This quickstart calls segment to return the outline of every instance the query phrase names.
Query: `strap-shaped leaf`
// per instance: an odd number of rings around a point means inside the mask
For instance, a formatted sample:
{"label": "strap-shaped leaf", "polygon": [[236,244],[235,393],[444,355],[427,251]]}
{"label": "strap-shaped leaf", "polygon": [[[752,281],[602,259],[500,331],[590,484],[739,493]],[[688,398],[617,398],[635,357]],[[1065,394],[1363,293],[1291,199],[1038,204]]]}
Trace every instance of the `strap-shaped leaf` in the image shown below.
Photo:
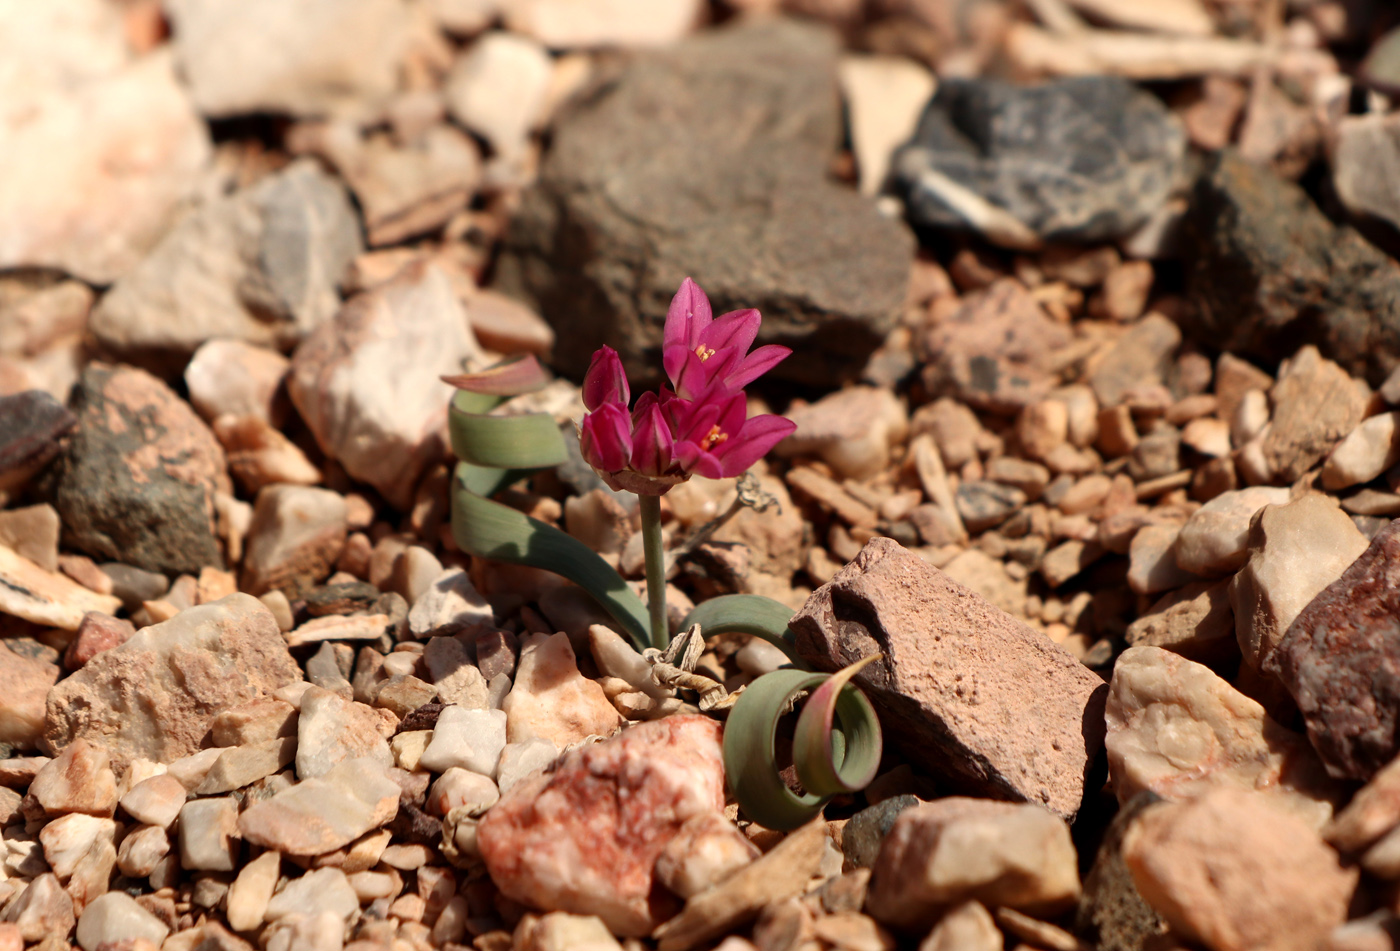
{"label": "strap-shaped leaf", "polygon": [[453,451],[462,461],[488,468],[528,470],[556,466],[568,460],[567,449],[554,418],[542,413],[502,416],[483,415],[501,401],[499,397],[477,394],[462,390],[454,396],[449,411],[449,431]]}
{"label": "strap-shaped leaf", "polygon": [[625,629],[639,649],[648,643],[646,636],[648,613],[642,602],[616,571],[585,544],[560,530],[507,506],[475,494],[466,481],[465,463],[458,463],[452,502],[452,530],[456,541],[463,550],[478,556],[545,569],[561,575],[589,592]]}
{"label": "strap-shaped leaf", "polygon": [[791,608],[773,599],[757,595],[736,594],[714,597],[695,607],[682,622],[681,629],[685,630],[695,623],[700,623],[706,636],[732,632],[745,633],[762,638],[782,650],[793,664],[805,670],[810,668],[796,655],[793,635],[787,625],[794,613]]}

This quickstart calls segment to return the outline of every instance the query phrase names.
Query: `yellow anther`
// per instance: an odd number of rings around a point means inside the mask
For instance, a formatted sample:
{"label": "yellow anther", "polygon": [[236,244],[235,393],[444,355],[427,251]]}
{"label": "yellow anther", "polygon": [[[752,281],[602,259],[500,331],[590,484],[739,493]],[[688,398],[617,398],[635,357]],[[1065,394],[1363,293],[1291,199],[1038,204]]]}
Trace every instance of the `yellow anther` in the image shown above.
{"label": "yellow anther", "polygon": [[728,434],[721,431],[719,424],[714,424],[701,442],[701,447],[708,451],[718,444],[728,439]]}
{"label": "yellow anther", "polygon": [[707,360],[714,355],[715,350],[711,348],[706,348],[703,344],[697,346],[695,352],[703,362]]}

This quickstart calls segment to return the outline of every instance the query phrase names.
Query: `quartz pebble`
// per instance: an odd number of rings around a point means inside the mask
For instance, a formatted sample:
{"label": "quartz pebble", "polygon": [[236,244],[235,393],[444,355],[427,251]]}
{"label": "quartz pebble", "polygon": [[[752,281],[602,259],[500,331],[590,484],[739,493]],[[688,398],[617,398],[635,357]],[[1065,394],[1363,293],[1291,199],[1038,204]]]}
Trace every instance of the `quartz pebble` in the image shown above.
{"label": "quartz pebble", "polygon": [[60,669],[56,664],[16,653],[0,639],[0,743],[33,746],[44,731],[46,702],[51,689],[59,678]]}
{"label": "quartz pebble", "polygon": [[1336,490],[1371,481],[1400,461],[1400,436],[1397,432],[1397,425],[1400,421],[1400,413],[1392,412],[1373,416],[1363,421],[1332,450],[1322,468],[1321,475],[1322,486],[1330,490]]}
{"label": "quartz pebble", "polygon": [[278,879],[281,862],[280,854],[275,851],[266,851],[243,866],[230,886],[227,898],[227,916],[229,924],[234,930],[242,932],[253,930],[263,923]]}
{"label": "quartz pebble", "polygon": [[28,792],[47,815],[54,816],[70,813],[84,813],[95,816],[111,817],[117,804],[117,786],[107,750],[82,739],[77,739],[38,771]]}
{"label": "quartz pebble", "polygon": [[419,767],[440,773],[454,766],[488,777],[495,777],[501,753],[506,745],[508,729],[508,715],[500,710],[474,709],[453,705],[444,708],[439,716],[430,742],[419,759]]}
{"label": "quartz pebble", "polygon": [[656,860],[656,877],[671,891],[683,898],[689,898],[716,884],[750,863],[761,855],[757,847],[720,813],[705,813],[691,817],[685,822]]}
{"label": "quartz pebble", "polygon": [[117,866],[123,874],[136,878],[150,876],[170,853],[172,847],[169,836],[165,829],[157,826],[145,825],[130,830],[123,838],[117,854]]}
{"label": "quartz pebble", "polygon": [[701,716],[676,716],[636,726],[615,738],[571,753],[553,771],[516,784],[486,815],[478,829],[479,848],[493,879],[506,896],[540,907],[599,915],[617,935],[648,935],[657,923],[650,903],[656,859],[691,816],[722,811],[724,797],[718,723]]}
{"label": "quartz pebble", "polygon": [[303,694],[296,729],[296,765],[298,777],[304,780],[325,775],[342,762],[359,758],[367,758],[383,767],[393,766],[393,758],[385,735],[386,729],[392,729],[382,716],[366,705],[345,699],[332,692],[312,685]]}
{"label": "quartz pebble", "polygon": [[330,912],[342,919],[347,919],[359,910],[359,901],[342,870],[335,868],[319,868],[287,882],[286,886],[271,897],[264,918],[275,921],[293,915],[314,915]]}
{"label": "quartz pebble", "polygon": [[1247,560],[1250,519],[1266,505],[1283,505],[1291,499],[1289,489],[1260,486],[1224,493],[1204,505],[1188,519],[1182,527],[1175,546],[1177,564],[1184,570],[1200,576],[1210,577],[1237,570]]}
{"label": "quartz pebble", "polygon": [[238,829],[243,838],[254,844],[292,855],[318,855],[347,845],[366,832],[391,820],[398,811],[400,788],[373,758],[345,760],[321,777],[304,780],[276,794],[272,798],[250,805],[238,819]]}
{"label": "quartz pebble", "polygon": [[979,901],[967,901],[955,906],[940,918],[938,922],[919,945],[919,951],[1001,951],[1004,939],[991,915]]}
{"label": "quartz pebble", "polygon": [[253,594],[261,594],[271,589],[282,590],[292,596],[299,596],[329,574],[344,545],[346,536],[346,505],[343,496],[325,489],[290,485],[271,485],[259,491],[249,534],[241,582],[243,589]]}
{"label": "quartz pebble", "polygon": [[169,828],[178,816],[188,796],[185,786],[174,777],[166,774],[160,774],[141,781],[133,786],[120,800],[121,807],[133,818],[140,822],[162,828]]}
{"label": "quartz pebble", "polygon": [[432,635],[447,636],[462,633],[476,633],[492,626],[494,615],[489,604],[478,592],[465,572],[458,567],[440,573],[416,599],[412,599],[408,619],[409,630],[415,638],[425,639]]}
{"label": "quartz pebble", "polygon": [[567,635],[562,633],[532,635],[522,639],[519,663],[513,688],[501,707],[507,715],[507,739],[516,742],[536,736],[551,740],[559,749],[590,736],[609,736],[624,722],[596,682],[584,678],[578,671],[574,652]]}
{"label": "quartz pebble", "polygon": [[191,800],[181,810],[179,820],[179,844],[181,865],[187,869],[206,869],[216,871],[231,871],[235,869],[239,850],[238,833],[238,803],[230,797]]}
{"label": "quartz pebble", "polygon": [[447,80],[446,95],[452,115],[466,127],[486,139],[499,154],[514,158],[524,149],[528,134],[543,117],[552,71],[549,54],[537,43],[525,37],[505,32],[491,32],[480,38],[455,64]]}
{"label": "quartz pebble", "polygon": [[95,899],[87,905],[77,923],[77,941],[85,951],[98,951],[99,945],[144,940],[157,947],[171,931],[168,927],[125,892],[111,891]]}

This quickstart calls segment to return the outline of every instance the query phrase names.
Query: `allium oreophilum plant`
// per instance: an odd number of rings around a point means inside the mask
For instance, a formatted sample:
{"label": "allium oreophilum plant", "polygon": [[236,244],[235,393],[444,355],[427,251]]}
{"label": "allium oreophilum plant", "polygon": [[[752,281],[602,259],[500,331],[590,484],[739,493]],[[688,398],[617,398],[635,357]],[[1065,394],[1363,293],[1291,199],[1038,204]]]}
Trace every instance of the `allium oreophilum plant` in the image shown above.
{"label": "allium oreophilum plant", "polygon": [[[810,672],[796,657],[787,624],[792,612],[778,601],[753,595],[728,595],[707,600],[690,612],[674,641],[670,636],[665,600],[666,566],[659,497],[694,475],[715,479],[739,477],[796,428],[793,422],[777,415],[748,416],[744,388],[789,356],[789,348],[769,344],[753,349],[762,321],[757,309],[738,310],[714,318],[707,295],[687,277],[671,302],[664,327],[662,362],[669,384],[631,401],[631,389],[617,353],[605,345],[594,354],[581,391],[587,413],[578,428],[580,453],[610,488],[637,494],[645,556],[647,606],[602,558],[573,537],[489,498],[492,494],[533,470],[565,463],[568,453],[559,430],[547,414],[493,415],[489,412],[507,398],[539,389],[548,379],[533,357],[511,362],[480,374],[449,378],[459,389],[449,414],[453,448],[459,459],[453,491],[453,533],[460,547],[473,555],[535,566],[559,573],[589,591],[614,618],[653,665],[652,676],[658,683],[698,691],[702,708],[729,714],[723,741],[726,772],[734,796],[749,817],[769,828],[791,829],[817,815],[830,797],[862,788],[873,778],[881,753],[880,728],[866,697],[848,681],[872,656],[834,675]],[[704,636],[736,631],[763,637],[783,650],[793,664],[754,680],[735,697],[725,697],[723,686],[693,673]],[[782,781],[774,747],[778,721],[809,693],[793,732],[793,760],[804,791],[796,794]]]}

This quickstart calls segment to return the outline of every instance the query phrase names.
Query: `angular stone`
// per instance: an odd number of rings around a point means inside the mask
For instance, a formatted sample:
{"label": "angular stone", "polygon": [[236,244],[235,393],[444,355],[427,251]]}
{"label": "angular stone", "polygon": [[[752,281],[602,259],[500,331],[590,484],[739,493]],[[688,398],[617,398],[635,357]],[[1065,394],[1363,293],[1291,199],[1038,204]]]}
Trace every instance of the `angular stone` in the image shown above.
{"label": "angular stone", "polygon": [[135,628],[130,621],[113,617],[109,614],[90,610],[84,614],[73,640],[64,651],[64,666],[71,670],[78,669],[99,653],[125,643],[135,632]]}
{"label": "angular stone", "polygon": [[100,595],[74,582],[64,575],[43,568],[4,545],[0,545],[0,611],[42,625],[73,631],[77,630],[88,612],[115,613],[121,605],[119,599],[109,595]]}
{"label": "angular stone", "polygon": [[78,921],[76,937],[84,951],[97,951],[100,945],[144,941],[149,942],[152,947],[160,945],[170,932],[170,928],[123,891],[113,891],[98,897],[86,907]]}
{"label": "angular stone", "polygon": [[106,749],[78,737],[60,753],[40,769],[29,789],[29,794],[48,815],[53,816],[76,812],[103,817],[111,817],[117,804],[117,784]]}
{"label": "angular stone", "polygon": [[[1400,267],[1351,228],[1334,226],[1300,187],[1226,149],[1212,158],[1196,185],[1186,224],[1185,240],[1200,250],[1188,271],[1189,291],[1196,306],[1183,316],[1184,327],[1194,339],[1209,340],[1221,350],[1273,364],[1293,354],[1302,338],[1318,343],[1323,354],[1378,385],[1400,358]],[[1326,393],[1317,391],[1300,408],[1301,414],[1317,410]],[[1350,430],[1350,425],[1333,437],[1334,441]]]}
{"label": "angular stone", "polygon": [[552,772],[536,776],[509,790],[482,820],[478,830],[478,845],[493,879],[505,895],[529,905],[599,915],[616,934],[635,936],[650,934],[661,910],[652,908],[655,860],[691,816],[722,811],[724,798],[719,725],[701,716],[675,716],[637,726],[613,739],[572,752]]}
{"label": "angular stone", "polygon": [[1284,504],[1265,507],[1251,523],[1249,537],[1250,558],[1230,583],[1230,600],[1235,612],[1237,639],[1247,665],[1260,669],[1300,612],[1366,550],[1369,542],[1332,498],[1314,492]]}
{"label": "angular stone", "polygon": [[1197,510],[1182,527],[1174,547],[1177,563],[1181,569],[1203,577],[1217,576],[1239,569],[1248,558],[1249,531],[1252,517],[1267,505],[1283,505],[1290,500],[1290,491],[1285,488],[1256,486],[1221,494]]}
{"label": "angular stone", "polygon": [[52,934],[67,935],[72,931],[75,921],[73,901],[54,874],[46,872],[33,879],[19,896],[6,906],[4,916],[5,920],[16,924],[22,938],[27,942],[38,942]]}
{"label": "angular stone", "polygon": [[482,630],[493,625],[493,612],[490,605],[475,588],[465,571],[459,568],[452,568],[438,576],[424,592],[412,602],[408,617],[409,630],[415,638],[425,639],[432,635],[445,636]]}
{"label": "angular stone", "polygon": [[243,866],[229,888],[226,911],[230,927],[237,931],[251,931],[263,923],[267,909],[279,876],[281,857],[277,851],[267,851]]}
{"label": "angular stone", "polygon": [[941,917],[936,925],[919,945],[919,951],[1000,951],[1004,944],[1003,936],[991,915],[979,901],[968,901],[954,907]]}
{"label": "angular stone", "polygon": [[169,836],[163,827],[149,825],[132,828],[124,837],[118,850],[116,864],[121,873],[133,878],[149,877],[170,853],[172,847]]}
{"label": "angular stone", "polygon": [[468,649],[460,640],[450,637],[434,637],[429,640],[424,651],[423,660],[430,680],[442,702],[466,707],[483,709],[487,707],[488,689],[486,679],[478,668],[472,663]]}
{"label": "angular stone", "polygon": [[[818,669],[833,671],[876,652],[885,655],[855,677],[879,711],[890,739],[916,769],[947,779],[957,787],[999,797],[1041,803],[1062,816],[1073,816],[1080,806],[1086,776],[1101,747],[1102,735],[1096,728],[1107,689],[1099,678],[1043,636],[998,610],[889,539],[875,538],[831,582],[817,590],[791,622],[800,656]],[[1021,715],[1029,708],[1039,713],[1032,723]]]}
{"label": "angular stone", "polygon": [[337,868],[321,868],[309,872],[298,878],[290,880],[283,889],[272,896],[266,911],[266,919],[275,921],[294,915],[316,915],[329,911],[342,920],[349,918],[359,910],[359,902],[344,872]]}
{"label": "angular stone", "polygon": [[528,135],[544,117],[552,74],[552,63],[548,53],[542,46],[522,36],[504,32],[491,32],[481,37],[454,64],[445,88],[448,107],[456,120],[491,144],[496,154],[512,158],[519,156],[527,143]]}
{"label": "angular stone", "polygon": [[121,797],[120,804],[127,813],[139,822],[164,829],[174,823],[188,796],[185,786],[174,777],[167,774],[160,774],[140,781]]}
{"label": "angular stone", "polygon": [[230,196],[205,203],[181,220],[142,262],[104,294],[91,319],[91,330],[107,349],[162,374],[179,373],[199,346],[216,338],[284,348],[292,346],[339,307],[337,286],[348,264],[362,249],[358,223],[344,186],[305,159]]}
{"label": "angular stone", "polygon": [[419,760],[419,766],[439,773],[453,767],[459,767],[489,777],[495,777],[502,750],[506,747],[507,714],[500,710],[470,709],[459,706],[448,706],[443,709],[434,728],[432,738]]}
{"label": "angular stone", "polygon": [[243,838],[256,845],[293,855],[318,855],[345,846],[367,832],[388,822],[397,814],[401,790],[377,761],[368,758],[345,760],[321,777],[304,780],[246,809],[239,818],[238,829]]}
{"label": "angular stone", "polygon": [[655,933],[660,951],[687,951],[745,924],[759,915],[762,910],[802,894],[815,876],[821,873],[823,857],[832,853],[826,822],[817,819],[792,832],[767,853],[713,887],[692,897],[682,912],[659,927]]}
{"label": "angular stone", "polygon": [[80,737],[107,748],[119,764],[141,757],[167,763],[199,750],[217,712],[301,680],[301,672],[287,650],[273,615],[255,598],[237,593],[212,603],[187,609],[170,620],[141,630],[123,645],[101,653],[49,693],[43,745],[58,752]]}
{"label": "angular stone", "polygon": [[1367,400],[1366,395],[1340,366],[1322,358],[1315,346],[1306,346],[1286,363],[1271,394],[1274,409],[1272,423],[1263,444],[1264,459],[1275,479],[1284,482],[1291,482],[1299,478],[1361,423]]}
{"label": "angular stone", "polygon": [[960,307],[933,327],[920,342],[920,351],[929,361],[922,372],[923,381],[933,395],[951,396],[976,408],[1009,414],[1047,395],[1053,386],[1052,353],[1070,344],[1072,337],[1065,327],[1051,318],[1019,282],[1002,278],[986,289],[966,296]]}
{"label": "angular stone", "polygon": [[52,820],[40,830],[39,839],[43,847],[45,860],[61,881],[70,880],[80,862],[101,840],[112,846],[116,831],[115,820],[76,813],[71,813]]}
{"label": "angular stone", "polygon": [[936,81],[928,68],[903,56],[848,54],[841,58],[839,75],[849,117],[850,137],[859,175],[859,187],[862,194],[873,196],[880,192],[888,175],[891,156],[897,147],[908,141],[914,131],[920,114],[936,88]]}
{"label": "angular stone", "polygon": [[583,677],[577,669],[576,658],[567,635],[561,632],[553,635],[530,635],[522,640],[520,658],[512,690],[501,707],[508,717],[507,732],[509,741],[517,742],[536,736],[553,741],[559,749],[590,736],[609,736],[623,725],[623,721],[596,682]]}
{"label": "angular stone", "polygon": [[1110,772],[1119,801],[1125,803],[1144,789],[1168,799],[1185,799],[1217,786],[1264,790],[1283,807],[1317,828],[1329,819],[1337,788],[1325,778],[1314,753],[1301,738],[1266,716],[1264,708],[1205,667],[1158,647],[1131,647],[1117,658],[1105,715],[1108,731],[1105,743]]}
{"label": "angular stone", "polygon": [[376,487],[395,508],[408,509],[421,472],[443,451],[446,408],[454,390],[438,376],[462,372],[463,362],[479,354],[461,306],[445,274],[433,267],[414,267],[403,272],[391,282],[351,299],[332,320],[318,327],[296,351],[288,386],[293,401],[327,455],[340,461],[350,475]]}
{"label": "angular stone", "polygon": [[472,816],[479,816],[484,813],[499,800],[499,791],[495,783],[485,775],[458,767],[448,767],[430,788],[427,795],[426,806],[430,814],[446,816],[455,809],[466,808]]}
{"label": "angular stone", "polygon": [[1107,407],[1119,405],[1129,391],[1142,386],[1162,383],[1170,369],[1173,357],[1181,341],[1181,331],[1173,321],[1159,314],[1150,314],[1129,328],[1113,345],[1091,374],[1090,382],[1100,403]]}
{"label": "angular stone", "polygon": [[1131,589],[1140,594],[1154,594],[1173,589],[1196,580],[1195,574],[1182,568],[1178,563],[1176,549],[1182,526],[1175,524],[1145,524],[1133,534],[1129,548],[1130,566],[1127,579]]}
{"label": "angular stone", "polygon": [[908,430],[907,412],[892,390],[866,386],[856,386],[842,389],[806,406],[792,410],[788,417],[797,424],[797,429],[778,447],[781,455],[816,455],[832,467],[838,478],[867,478],[888,468],[892,446],[902,443]]}
{"label": "angular stone", "polygon": [[100,559],[116,559],[151,571],[197,574],[204,566],[224,566],[215,528],[215,496],[232,494],[223,451],[209,429],[183,400],[156,378],[135,368],[94,363],[85,370],[71,402],[81,423],[68,448],[51,471],[54,503],[63,519],[65,543]]}
{"label": "angular stone", "polygon": [[207,341],[196,350],[185,368],[184,379],[192,404],[208,422],[225,415],[257,417],[273,425],[280,425],[285,414],[286,400],[283,383],[291,362],[276,350],[242,341],[218,338]]}
{"label": "angular stone", "polygon": [[1122,850],[1140,892],[1179,934],[1220,951],[1288,951],[1319,946],[1326,934],[1345,920],[1357,873],[1341,868],[1338,858],[1305,823],[1270,806],[1267,798],[1243,789],[1217,789],[1188,802],[1164,804],[1145,810],[1125,836]]}
{"label": "angular stone", "polygon": [[1400,710],[1400,691],[1396,687],[1397,653],[1400,649],[1400,528],[1400,521],[1394,521],[1374,538],[1364,553],[1303,609],[1285,633],[1275,652],[1264,662],[1264,671],[1279,676],[1297,703],[1307,725],[1308,735],[1332,776],[1366,780],[1400,753],[1400,737],[1395,733]]}
{"label": "angular stone", "polygon": [[868,869],[873,866],[879,854],[880,847],[901,812],[920,804],[921,800],[911,794],[902,794],[885,799],[862,810],[851,817],[842,830],[841,847],[846,860],[854,867]]}
{"label": "angular stone", "polygon": [[232,4],[180,0],[169,7],[175,39],[175,50],[197,108],[205,115],[219,117],[262,112],[319,115],[339,110],[363,108],[362,100],[387,99],[394,89],[410,31],[408,12],[391,0],[364,0],[326,5],[309,0],[286,3],[277,0]]}
{"label": "angular stone", "polygon": [[26,748],[34,746],[44,730],[46,701],[50,690],[58,680],[60,668],[55,664],[16,653],[0,639],[0,743],[11,744]]}
{"label": "angular stone", "polygon": [[1210,666],[1226,666],[1238,656],[1239,648],[1235,639],[1236,617],[1232,609],[1229,581],[1213,582],[1193,582],[1164,596],[1127,628],[1126,639],[1130,646],[1149,646],[1163,648],[1195,662]]}
{"label": "angular stone", "polygon": [[225,749],[194,792],[199,795],[211,795],[239,790],[280,771],[294,760],[297,749],[297,739],[293,736],[243,744]]}
{"label": "angular stone", "polygon": [[1022,86],[995,79],[953,79],[942,83],[923,115],[913,138],[892,160],[898,191],[908,204],[910,220],[921,226],[985,231],[966,211],[970,203],[988,204],[1021,226],[1025,242],[1037,239],[1091,242],[1126,236],[1143,224],[1171,192],[1183,164],[1186,141],[1182,128],[1157,100],[1119,76],[1081,76]]}
{"label": "angular stone", "polygon": [[1336,490],[1371,481],[1400,461],[1400,435],[1397,431],[1397,425],[1400,421],[1400,413],[1383,413],[1364,420],[1332,450],[1322,468],[1321,477],[1322,485],[1329,490]]}
{"label": "angular stone", "polygon": [[229,747],[262,742],[297,734],[298,710],[289,703],[275,698],[259,698],[222,712],[217,716],[211,725],[211,737],[215,746]]}
{"label": "angular stone", "polygon": [[0,488],[11,491],[25,484],[63,449],[62,438],[76,426],[77,418],[50,394],[35,389],[0,397]]}
{"label": "angular stone", "polygon": [[243,589],[256,596],[274,588],[290,596],[296,598],[328,575],[344,547],[347,530],[346,502],[341,494],[325,489],[291,485],[269,485],[258,494],[248,538],[241,582]]}
{"label": "angular stone", "polygon": [[386,768],[394,764],[385,733],[393,731],[382,716],[364,704],[347,700],[327,690],[312,686],[303,693],[297,728],[296,765],[298,777],[304,780],[325,775],[343,761],[364,758]]}
{"label": "angular stone", "polygon": [[987,904],[1051,913],[1072,905],[1080,891],[1076,854],[1065,821],[1039,805],[950,797],[902,811],[885,839],[873,870],[866,907],[872,916],[891,927],[911,931],[927,927],[938,917],[939,911],[973,898]]}
{"label": "angular stone", "polygon": [[736,826],[721,813],[705,813],[691,817],[684,823],[656,860],[656,878],[677,896],[688,899],[720,882],[757,859],[762,853]]}
{"label": "angular stone", "polygon": [[[563,372],[579,378],[599,343],[616,345],[632,380],[639,382],[660,376],[653,354],[661,342],[661,316],[684,277],[691,274],[711,297],[719,314],[736,307],[755,307],[767,315],[759,342],[803,343],[773,372],[781,377],[826,385],[854,377],[893,325],[906,287],[912,239],[904,225],[878,215],[874,203],[830,181],[825,168],[840,130],[836,37],[821,27],[774,19],[706,31],[663,52],[636,58],[608,88],[556,124],[537,186],[526,193],[496,271],[500,289],[535,306],[557,331],[556,361]],[[777,270],[758,266],[765,255],[778,255],[786,264]],[[613,193],[619,179],[634,183],[624,197]],[[784,117],[782,122],[751,122],[759,114]],[[710,142],[703,156],[686,143]],[[645,267],[631,249],[647,248]],[[640,2],[635,9],[656,10],[664,5]],[[587,7],[569,0],[578,17]],[[583,241],[568,236],[565,220]]]}
{"label": "angular stone", "polygon": [[0,545],[6,546],[46,571],[53,572],[59,570],[58,551],[60,522],[58,513],[48,504],[40,504],[11,509],[0,512]]}
{"label": "angular stone", "polygon": [[[177,217],[181,204],[195,195],[212,152],[208,131],[192,107],[168,52],[137,58],[128,53],[118,16],[108,13],[99,39],[76,29],[67,9],[37,8],[16,13],[31,20],[12,22],[8,13],[0,32],[9,38],[0,55],[14,70],[0,87],[6,142],[0,173],[0,268],[52,267],[96,284],[109,284],[138,263]],[[38,35],[76,41],[75,47],[56,59],[50,44],[33,42]],[[83,150],[70,149],[75,141],[85,142]]]}
{"label": "angular stone", "polygon": [[213,431],[225,450],[230,472],[240,487],[250,494],[256,494],[264,487],[279,484],[306,486],[316,485],[322,481],[322,474],[307,458],[303,451],[272,425],[256,416],[235,416],[225,415],[213,419]]}
{"label": "angular stone", "polygon": [[239,804],[231,797],[192,800],[184,805],[179,816],[179,843],[181,866],[193,870],[231,871],[235,869],[239,852],[238,831]]}
{"label": "angular stone", "polygon": [[989,481],[963,482],[958,488],[955,495],[958,513],[969,531],[976,533],[1001,524],[1026,503],[1026,494],[1012,487]]}

